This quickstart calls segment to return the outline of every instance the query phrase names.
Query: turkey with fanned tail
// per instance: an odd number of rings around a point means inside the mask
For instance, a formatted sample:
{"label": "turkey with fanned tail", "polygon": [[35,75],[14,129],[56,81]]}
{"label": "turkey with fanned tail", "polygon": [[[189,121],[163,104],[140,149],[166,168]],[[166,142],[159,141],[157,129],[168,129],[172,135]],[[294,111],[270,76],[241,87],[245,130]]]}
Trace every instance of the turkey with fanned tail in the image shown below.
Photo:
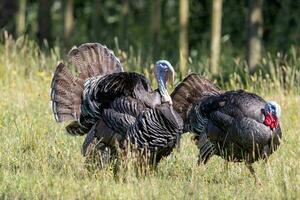
{"label": "turkey with fanned tail", "polygon": [[208,80],[196,74],[190,74],[177,86],[171,95],[173,103],[174,109],[180,114],[184,121],[184,132],[192,132],[196,134],[199,151],[199,158],[198,163],[206,163],[212,155],[218,155],[229,161],[233,161],[237,162],[244,161],[252,174],[259,181],[251,165],[254,162],[260,159],[266,159],[276,150],[280,143],[281,133],[279,122],[280,112],[280,107],[276,102],[270,101],[266,101],[258,95],[241,90],[224,92],[219,89],[212,83]]}
{"label": "turkey with fanned tail", "polygon": [[109,151],[117,145],[123,148],[129,143],[134,145],[139,149],[147,149],[151,154],[156,155],[152,162],[157,162],[163,157],[169,154],[175,146],[176,142],[182,133],[183,125],[181,117],[173,110],[171,98],[167,91],[167,83],[174,80],[175,73],[171,64],[165,60],[161,60],[156,63],[154,71],[158,84],[158,89],[152,90],[149,80],[142,75],[134,72],[124,72],[121,64],[110,49],[98,43],[88,43],[72,49],[68,55],[70,63],[79,72],[78,76],[74,76],[64,63],[59,63],[53,77],[51,88],[51,97],[54,116],[57,122],[73,120],[66,128],[68,133],[74,135],[83,135],[88,133],[84,142],[82,149],[83,154],[86,155],[92,143],[96,142],[100,144],[102,153]]}

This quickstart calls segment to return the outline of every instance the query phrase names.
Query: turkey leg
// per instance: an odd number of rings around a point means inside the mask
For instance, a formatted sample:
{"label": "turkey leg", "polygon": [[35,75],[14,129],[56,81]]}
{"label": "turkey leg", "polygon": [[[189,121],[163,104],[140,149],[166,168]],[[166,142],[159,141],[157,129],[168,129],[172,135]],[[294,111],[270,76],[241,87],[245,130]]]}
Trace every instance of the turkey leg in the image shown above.
{"label": "turkey leg", "polygon": [[250,163],[246,163],[246,165],[252,175],[254,176],[256,184],[258,185],[262,185],[262,184],[258,176],[257,176],[253,167]]}

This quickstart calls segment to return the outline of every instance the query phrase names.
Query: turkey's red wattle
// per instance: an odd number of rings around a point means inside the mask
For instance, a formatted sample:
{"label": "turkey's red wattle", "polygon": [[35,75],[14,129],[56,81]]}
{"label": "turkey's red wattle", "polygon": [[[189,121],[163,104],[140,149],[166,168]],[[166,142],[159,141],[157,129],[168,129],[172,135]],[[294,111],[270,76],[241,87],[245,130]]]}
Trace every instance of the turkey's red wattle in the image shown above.
{"label": "turkey's red wattle", "polygon": [[277,128],[278,124],[278,118],[274,115],[270,113],[266,113],[265,116],[264,124],[272,129],[273,129]]}

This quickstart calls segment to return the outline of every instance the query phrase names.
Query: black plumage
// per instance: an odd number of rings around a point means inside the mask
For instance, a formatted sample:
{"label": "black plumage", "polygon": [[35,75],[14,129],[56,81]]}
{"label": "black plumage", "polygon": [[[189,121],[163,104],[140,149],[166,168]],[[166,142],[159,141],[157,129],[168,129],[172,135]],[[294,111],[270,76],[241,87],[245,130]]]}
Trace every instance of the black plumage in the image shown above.
{"label": "black plumage", "polygon": [[[109,109],[104,109],[102,117],[97,122],[94,126],[97,127],[92,129],[88,134],[83,146],[83,154],[86,155],[88,151],[88,146],[93,140],[95,138],[104,143],[114,146],[118,143],[123,148],[125,148],[126,144],[130,143],[132,148],[145,149],[149,151],[153,157],[155,154],[155,160],[150,161],[157,163],[163,157],[169,155],[169,154],[175,146],[180,135],[182,133],[183,123],[179,115],[174,111],[172,107],[165,103],[154,108],[147,108],[141,101],[126,97],[120,97],[114,101]],[[108,131],[110,133],[108,138],[107,135]]]}
{"label": "black plumage", "polygon": [[170,97],[165,93],[166,89],[166,85],[169,69],[173,67],[166,61],[159,62],[163,69],[157,69],[156,73],[159,83],[160,89],[153,90],[148,79],[142,75],[134,72],[124,72],[119,61],[110,50],[100,44],[94,43],[88,43],[72,50],[69,54],[69,59],[79,72],[79,76],[74,76],[63,63],[59,64],[54,75],[51,87],[51,97],[53,104],[53,112],[56,120],[59,122],[75,119],[66,128],[67,132],[73,135],[81,135],[88,134],[82,148],[84,156],[89,152],[89,146],[96,140],[110,148],[120,144],[123,149],[129,143],[140,149],[146,149],[156,156],[155,162],[160,160],[164,156],[168,155],[174,147],[183,129],[183,123],[181,118],[173,109],[168,100]]}
{"label": "black plumage", "polygon": [[[181,115],[184,120],[185,127],[185,131],[189,131],[195,133],[198,139],[199,155],[199,163],[206,163],[212,155],[218,155],[229,161],[245,161],[248,165],[260,159],[265,159],[280,145],[281,132],[280,125],[273,129],[265,124],[265,114],[264,112],[267,102],[258,95],[241,90],[224,92],[215,87],[212,83],[196,74],[191,74],[180,83],[171,95],[174,103],[174,107]],[[250,170],[254,173],[250,165]]]}
{"label": "black plumage", "polygon": [[122,97],[130,97],[140,99],[147,107],[152,108],[156,106],[161,104],[161,100],[160,95],[158,91],[153,91],[150,85],[149,80],[142,75],[134,72],[119,72],[105,75],[101,77],[99,76],[94,77],[86,81],[82,96],[83,102],[81,106],[80,124],[87,127],[88,130],[99,118],[102,114],[104,108],[109,108],[111,103],[117,98]]}
{"label": "black plumage", "polygon": [[[208,138],[215,138],[211,140],[216,148],[216,152],[215,153],[222,156],[228,160],[241,161],[245,160],[250,163],[270,155],[272,151],[276,149],[279,144],[279,139],[281,136],[280,125],[274,131],[264,124],[264,116],[263,111],[267,102],[263,99],[255,94],[249,93],[241,90],[239,91],[232,91],[226,92],[217,96],[212,96],[202,103],[200,107],[201,113],[210,120],[211,125],[207,127],[207,132]],[[226,150],[226,154],[224,154],[224,150]]]}

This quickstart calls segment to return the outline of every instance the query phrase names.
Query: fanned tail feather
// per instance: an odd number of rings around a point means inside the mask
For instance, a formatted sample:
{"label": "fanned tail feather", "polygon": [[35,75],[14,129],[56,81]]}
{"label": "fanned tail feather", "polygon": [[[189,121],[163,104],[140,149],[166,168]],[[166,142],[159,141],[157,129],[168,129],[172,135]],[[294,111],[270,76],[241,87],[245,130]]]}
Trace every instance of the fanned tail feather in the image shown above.
{"label": "fanned tail feather", "polygon": [[[104,75],[123,71],[120,61],[115,57],[114,53],[105,46],[98,43],[87,43],[78,47],[74,47],[69,53],[68,55],[70,63],[75,66],[80,75],[74,76],[64,63],[60,62],[57,67],[52,80],[51,89],[52,110],[56,121],[59,122],[74,120],[79,121],[81,110],[82,95],[84,88],[84,84],[87,79],[97,76],[104,76]],[[76,124],[72,123],[70,131],[74,134],[78,135],[83,134],[84,128],[80,128],[75,131],[76,127],[80,127],[80,124]]]}
{"label": "fanned tail feather", "polygon": [[79,118],[80,113],[81,97],[83,86],[80,82],[84,82],[78,78],[73,76],[70,71],[63,63],[59,63],[54,74],[52,81],[51,88],[51,92],[52,108],[55,119],[57,122],[61,122]]}
{"label": "fanned tail feather", "polygon": [[188,111],[193,105],[196,102],[204,96],[208,94],[218,94],[221,92],[213,83],[197,74],[193,73],[188,75],[174,90],[171,95],[172,100],[173,102],[173,106],[175,109],[180,115],[184,121],[186,120]]}
{"label": "fanned tail feather", "polygon": [[69,61],[76,67],[79,72],[79,77],[85,80],[91,77],[109,74],[117,72],[122,72],[123,70],[122,66],[120,62],[113,52],[106,47],[98,43],[86,43],[78,47],[73,47],[69,53]]}

